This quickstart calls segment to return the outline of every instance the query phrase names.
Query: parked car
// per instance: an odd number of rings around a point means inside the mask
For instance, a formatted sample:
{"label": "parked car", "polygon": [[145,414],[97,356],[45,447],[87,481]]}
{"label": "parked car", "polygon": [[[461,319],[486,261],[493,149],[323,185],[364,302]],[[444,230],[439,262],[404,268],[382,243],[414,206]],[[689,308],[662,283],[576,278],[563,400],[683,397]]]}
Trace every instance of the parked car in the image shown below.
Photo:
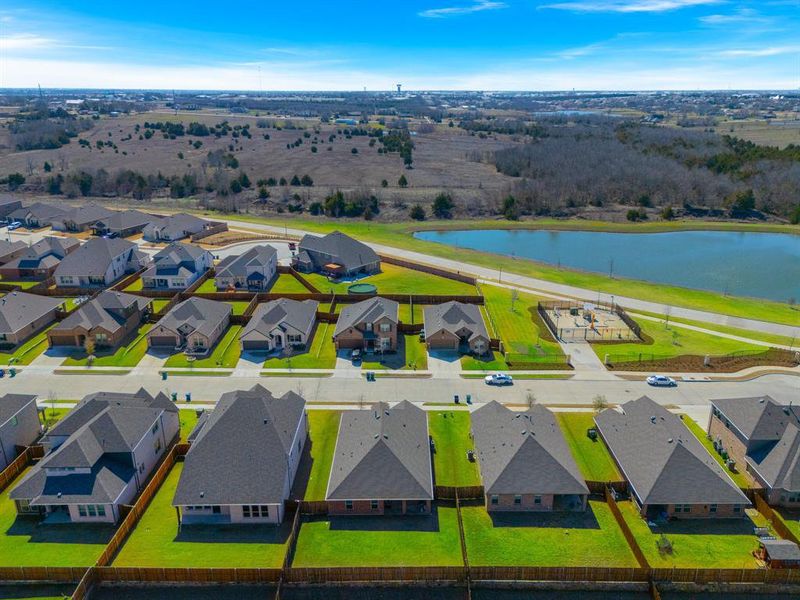
{"label": "parked car", "polygon": [[351,353],[351,359],[354,365],[360,362],[361,362],[362,357],[362,353],[361,349],[353,349]]}
{"label": "parked car", "polygon": [[657,387],[673,387],[677,386],[677,382],[672,378],[667,376],[661,375],[652,375],[647,377],[646,381],[649,385]]}
{"label": "parked car", "polygon": [[7,225],[7,229],[10,231],[15,230],[22,226],[22,223],[18,221],[13,221]]}
{"label": "parked car", "polygon": [[496,385],[498,386],[513,385],[513,379],[511,375],[500,373],[497,373],[486,376],[484,380],[487,385]]}

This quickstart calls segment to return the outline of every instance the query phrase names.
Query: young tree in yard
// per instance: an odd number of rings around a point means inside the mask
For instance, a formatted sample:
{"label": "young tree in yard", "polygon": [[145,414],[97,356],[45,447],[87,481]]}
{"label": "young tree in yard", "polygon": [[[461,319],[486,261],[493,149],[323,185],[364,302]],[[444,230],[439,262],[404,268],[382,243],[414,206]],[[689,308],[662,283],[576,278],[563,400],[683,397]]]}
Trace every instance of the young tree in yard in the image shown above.
{"label": "young tree in yard", "polygon": [[425,220],[426,216],[424,208],[419,204],[417,204],[411,208],[409,215],[411,219],[421,221]]}
{"label": "young tree in yard", "polygon": [[408,182],[404,174],[403,173],[398,180],[398,186],[402,188],[403,188],[407,187],[408,183]]}
{"label": "young tree in yard", "polygon": [[511,292],[511,312],[516,312],[515,309],[515,305],[519,298],[519,292],[515,287]]}
{"label": "young tree in yard", "polygon": [[96,345],[94,339],[91,337],[86,337],[84,344],[84,349],[87,359],[87,365],[91,366],[95,359],[95,355]]}
{"label": "young tree in yard", "polygon": [[436,196],[433,205],[433,214],[440,219],[448,219],[452,218],[452,209],[454,208],[454,204],[450,195],[443,192]]}
{"label": "young tree in yard", "polygon": [[537,400],[536,396],[531,392],[527,392],[526,397],[527,404],[529,408],[533,408],[531,407],[536,404]]}
{"label": "young tree in yard", "polygon": [[593,408],[595,412],[600,412],[608,407],[608,404],[605,395],[596,395],[593,399]]}

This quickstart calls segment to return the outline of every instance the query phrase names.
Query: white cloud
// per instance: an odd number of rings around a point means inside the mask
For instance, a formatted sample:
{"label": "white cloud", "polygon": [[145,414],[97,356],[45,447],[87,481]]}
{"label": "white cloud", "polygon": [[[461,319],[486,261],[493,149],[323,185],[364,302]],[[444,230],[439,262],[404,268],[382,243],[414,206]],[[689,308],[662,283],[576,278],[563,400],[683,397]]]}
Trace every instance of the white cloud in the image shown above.
{"label": "white cloud", "polygon": [[731,14],[714,14],[700,17],[699,21],[707,25],[724,25],[740,23],[766,22],[766,19],[760,17],[757,11],[747,8],[743,8]]}
{"label": "white cloud", "polygon": [[776,56],[800,52],[800,46],[773,46],[773,47],[742,49],[733,49],[720,51],[718,55],[723,57],[744,58],[752,58]]}
{"label": "white cloud", "polygon": [[663,12],[696,6],[719,4],[724,0],[610,0],[606,1],[600,0],[573,0],[564,2],[542,5],[538,8],[545,8],[578,12],[605,12],[628,13],[655,12]]}
{"label": "white cloud", "polygon": [[51,48],[56,45],[56,41],[52,39],[33,34],[15,34],[10,36],[0,37],[0,49],[5,50],[29,50],[36,49]]}
{"label": "white cloud", "polygon": [[443,18],[479,12],[497,10],[507,8],[507,4],[503,2],[488,0],[476,0],[471,5],[446,7],[429,9],[419,12],[418,16],[429,18]]}

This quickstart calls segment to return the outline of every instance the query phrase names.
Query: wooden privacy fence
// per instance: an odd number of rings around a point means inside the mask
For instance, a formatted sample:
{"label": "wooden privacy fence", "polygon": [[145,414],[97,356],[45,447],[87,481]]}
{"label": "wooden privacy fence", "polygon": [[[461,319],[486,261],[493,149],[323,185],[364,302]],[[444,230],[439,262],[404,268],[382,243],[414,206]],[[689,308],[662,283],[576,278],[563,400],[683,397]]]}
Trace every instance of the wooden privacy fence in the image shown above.
{"label": "wooden privacy fence", "polygon": [[382,262],[410,269],[465,283],[475,286],[477,282],[476,278],[463,273],[446,269],[404,260],[399,258],[387,255],[379,255]]}
{"label": "wooden privacy fence", "polygon": [[649,572],[652,580],[658,582],[689,583],[702,584],[725,583],[732,584],[739,583],[762,584],[800,584],[800,569],[728,569],[674,568],[651,568]]}
{"label": "wooden privacy fence", "polygon": [[223,232],[228,231],[228,225],[224,222],[211,221],[208,226],[201,231],[191,235],[189,240],[192,242],[196,242],[213,235]]}
{"label": "wooden privacy fence", "polygon": [[298,271],[292,266],[278,265],[277,270],[278,274],[285,274],[290,275],[293,277],[304,287],[311,293],[320,293],[320,291],[312,284],[302,277]]}
{"label": "wooden privacy fence", "polygon": [[461,500],[483,500],[484,496],[484,486],[460,486],[456,487],[450,486],[437,486],[434,486],[434,498],[437,500],[454,500],[458,498]]}
{"label": "wooden privacy fence", "polygon": [[621,582],[647,582],[649,577],[649,572],[648,568],[592,567],[548,567],[526,566],[470,566],[470,576],[473,581],[594,581]]}
{"label": "wooden privacy fence", "polygon": [[125,567],[95,567],[94,583],[106,582],[113,583],[131,582],[174,583],[231,583],[244,584],[277,583],[281,575],[281,569],[277,568],[150,568]]}
{"label": "wooden privacy fence", "polygon": [[0,492],[4,491],[15,479],[18,475],[37,459],[41,458],[44,454],[43,446],[38,445],[28,447],[0,473]]}
{"label": "wooden privacy fence", "polygon": [[41,581],[73,583],[81,580],[87,569],[84,567],[54,567],[40,566],[38,567],[0,567],[0,581]]}
{"label": "wooden privacy fence", "polygon": [[644,569],[651,568],[648,562],[620,511],[610,487],[606,487],[605,492],[605,499],[627,542],[639,565]]}
{"label": "wooden privacy fence", "polygon": [[149,267],[144,267],[133,273],[126,276],[122,279],[118,281],[109,288],[110,290],[119,291],[123,291],[130,285],[140,278],[141,274]]}
{"label": "wooden privacy fence", "polygon": [[628,492],[628,486],[627,482],[623,480],[617,481],[596,481],[586,480],[585,482],[589,490],[590,494],[605,496],[606,490],[609,487],[618,494],[624,494]]}
{"label": "wooden privacy fence", "polygon": [[786,525],[783,521],[767,503],[760,493],[754,493],[753,498],[756,509],[767,519],[778,534],[783,538],[791,541],[800,545],[798,538]]}
{"label": "wooden privacy fence", "polygon": [[450,567],[339,567],[315,568],[291,567],[284,572],[284,583],[335,583],[358,582],[421,582],[464,581],[466,577],[466,569],[462,566]]}

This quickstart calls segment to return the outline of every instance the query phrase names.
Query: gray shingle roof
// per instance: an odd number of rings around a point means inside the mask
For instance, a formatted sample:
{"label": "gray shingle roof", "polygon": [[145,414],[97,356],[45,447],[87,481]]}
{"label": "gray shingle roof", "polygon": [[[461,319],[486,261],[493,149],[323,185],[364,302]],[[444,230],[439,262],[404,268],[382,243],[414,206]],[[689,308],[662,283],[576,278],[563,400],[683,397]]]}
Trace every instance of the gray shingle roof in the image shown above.
{"label": "gray shingle roof", "polygon": [[46,222],[61,216],[68,212],[69,207],[39,202],[36,202],[28,206],[25,206],[12,212],[8,217],[15,219],[26,219],[29,215],[41,222]]}
{"label": "gray shingle roof", "polygon": [[707,503],[748,505],[749,501],[681,420],[647,396],[623,404],[619,409],[607,409],[595,416],[595,421],[603,437],[632,488],[642,504],[694,504]]}
{"label": "gray shingle roof", "polygon": [[459,331],[464,330],[471,332],[468,339],[471,340],[477,337],[482,337],[489,341],[489,334],[478,306],[454,301],[442,304],[424,307],[424,315],[425,333],[428,338],[442,329],[457,336]]}
{"label": "gray shingle roof", "polygon": [[169,276],[181,275],[188,276],[197,273],[196,264],[197,259],[209,252],[198,246],[191,244],[177,242],[173,242],[153,256],[153,265],[142,274],[142,277]]}
{"label": "gray shingle roof", "polygon": [[[376,252],[366,245],[338,231],[335,231],[322,237],[307,234],[302,239],[299,245],[299,252],[306,251],[317,268],[328,262],[333,262],[344,267],[346,271],[353,271],[365,266],[375,263],[380,260]],[[317,255],[324,254],[324,258]]]}
{"label": "gray shingle roof", "polygon": [[783,489],[794,492],[800,492],[800,430],[793,422],[786,426],[782,438],[765,453],[746,457],[746,460],[764,480],[767,485],[771,488]]}
{"label": "gray shingle roof", "polygon": [[487,494],[589,494],[588,489],[553,414],[543,406],[535,405],[525,412],[514,412],[493,400],[472,413],[472,430],[484,487]]}
{"label": "gray shingle roof", "polygon": [[127,210],[123,211],[112,211],[112,214],[102,217],[95,222],[95,226],[100,227],[109,231],[117,232],[127,230],[133,228],[142,228],[146,225],[152,222],[158,221],[161,217],[155,217],[137,210]]}
{"label": "gray shingle roof", "polygon": [[54,298],[21,292],[12,292],[0,298],[0,333],[16,333],[34,321],[39,319],[64,303],[63,299]]}
{"label": "gray shingle roof", "polygon": [[277,255],[277,251],[273,246],[267,245],[259,245],[249,249],[241,255],[227,256],[216,266],[216,277],[245,277],[248,271],[248,267],[263,268],[269,265],[271,258]]}
{"label": "gray shingle roof", "polygon": [[177,239],[191,235],[200,231],[206,226],[207,221],[193,215],[182,213],[178,213],[154,221],[145,228],[146,234],[152,229],[158,229],[161,238]]}
{"label": "gray shingle roof", "polygon": [[26,248],[26,244],[22,241],[14,241],[0,240],[0,259],[1,259],[21,250]]}
{"label": "gray shingle roof", "polygon": [[385,403],[377,403],[371,410],[347,411],[342,413],[328,486],[326,500],[386,499],[391,500],[431,500],[433,496],[432,470],[427,415],[424,411],[406,400],[391,408]]}
{"label": "gray shingle roof", "polygon": [[206,336],[210,335],[217,327],[223,321],[231,314],[233,308],[229,304],[197,297],[193,297],[179,303],[170,310],[153,328],[161,327],[177,333],[180,329],[185,332],[197,331]]}
{"label": "gray shingle roof", "polygon": [[133,305],[138,305],[139,310],[143,310],[153,301],[151,299],[121,292],[111,291],[106,290],[87,303],[83,305],[65,319],[51,329],[51,332],[70,331],[78,326],[90,330],[96,327],[100,327],[112,334],[125,326],[126,318],[121,312]]}
{"label": "gray shingle roof", "polygon": [[319,302],[312,300],[298,301],[285,298],[282,298],[258,305],[250,320],[241,333],[240,339],[262,339],[269,335],[278,326],[287,331],[293,330],[300,333],[307,334],[314,325]]}
{"label": "gray shingle roof", "polygon": [[27,405],[35,400],[37,396],[35,395],[19,394],[6,394],[0,397],[0,427],[4,424]]}
{"label": "gray shingle roof", "polygon": [[88,204],[74,208],[59,216],[57,220],[63,222],[73,222],[79,225],[90,225],[101,219],[105,219],[114,215],[116,212],[94,203]]}
{"label": "gray shingle roof", "polygon": [[115,239],[93,238],[88,241],[79,248],[68,255],[61,261],[54,274],[56,276],[93,276],[100,277],[104,276],[109,266],[114,258],[124,253],[129,257],[130,253],[138,252],[136,244],[123,239]]}
{"label": "gray shingle roof", "polygon": [[778,539],[772,540],[765,540],[761,540],[761,543],[767,551],[771,559],[776,560],[800,560],[800,549],[797,544],[789,540]]}
{"label": "gray shingle roof", "polygon": [[42,239],[29,247],[22,255],[6,264],[6,268],[30,269],[47,268],[57,263],[61,260],[71,251],[75,250],[80,245],[79,241],[73,238],[62,238],[49,236]]}
{"label": "gray shingle roof", "polygon": [[9,495],[10,499],[22,499],[29,500],[31,505],[68,504],[110,504],[116,501],[134,475],[134,470],[129,466],[105,456],[99,459],[88,474],[73,474],[48,477],[46,471],[37,464],[29,471],[11,491]]}
{"label": "gray shingle roof", "polygon": [[195,438],[186,457],[184,466],[173,501],[176,506],[199,504],[221,505],[264,504],[282,503],[289,473],[287,458],[292,448],[293,440],[304,414],[305,399],[291,391],[278,398],[260,384],[249,390],[232,391],[223,395]]}
{"label": "gray shingle roof", "polygon": [[800,407],[796,406],[781,405],[768,396],[747,398],[717,399],[711,401],[748,440],[767,441],[772,441],[780,439],[788,423],[794,423],[800,426]]}
{"label": "gray shingle roof", "polygon": [[0,217],[4,217],[9,214],[19,206],[20,200],[10,195],[2,194],[0,197]]}
{"label": "gray shingle roof", "polygon": [[398,323],[399,303],[395,301],[380,297],[374,297],[354,304],[345,306],[341,311],[339,315],[334,333],[334,337],[354,326],[360,323],[373,323],[386,316],[391,322]]}

